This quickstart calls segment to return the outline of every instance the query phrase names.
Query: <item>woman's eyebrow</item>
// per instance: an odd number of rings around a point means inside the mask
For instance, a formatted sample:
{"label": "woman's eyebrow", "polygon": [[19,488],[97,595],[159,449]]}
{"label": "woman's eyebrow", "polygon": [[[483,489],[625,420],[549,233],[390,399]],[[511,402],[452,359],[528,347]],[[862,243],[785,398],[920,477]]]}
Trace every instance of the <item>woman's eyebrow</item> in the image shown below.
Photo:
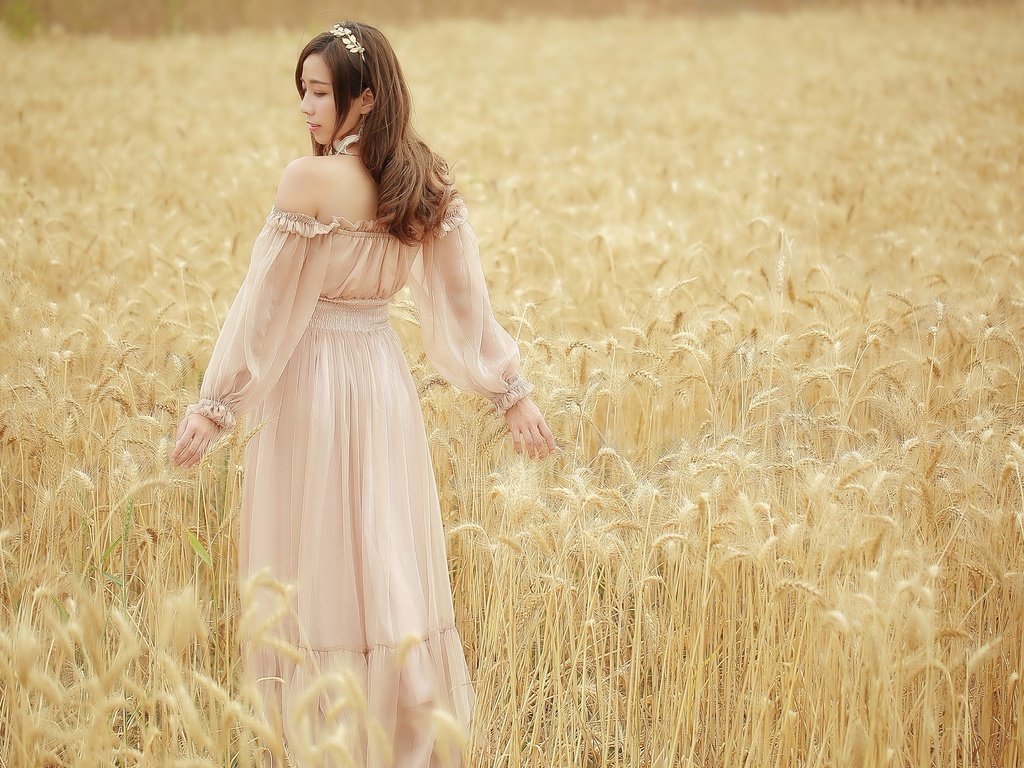
{"label": "woman's eyebrow", "polygon": [[[310,80],[309,82],[312,84],[318,84],[330,87],[330,83],[322,81],[316,80]],[[305,79],[302,79],[301,82],[306,82]]]}

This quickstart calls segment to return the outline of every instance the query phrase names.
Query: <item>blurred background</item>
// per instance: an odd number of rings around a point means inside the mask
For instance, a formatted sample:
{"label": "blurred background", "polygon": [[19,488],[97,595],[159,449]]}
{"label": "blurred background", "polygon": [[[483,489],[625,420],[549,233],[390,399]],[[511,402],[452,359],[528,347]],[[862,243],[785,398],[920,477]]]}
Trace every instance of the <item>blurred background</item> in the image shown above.
{"label": "blurred background", "polygon": [[344,3],[321,0],[241,0],[231,3],[202,0],[3,0],[0,4],[0,19],[11,34],[26,35],[45,30],[55,25],[88,33],[100,32],[118,36],[147,35],[188,31],[199,32],[227,31],[239,28],[294,27],[306,22],[323,24],[345,15],[372,23],[397,23],[457,17],[499,20],[527,15],[581,17],[612,14],[651,16],[670,14],[717,14],[745,10],[779,13],[805,9],[871,5],[897,5],[918,8],[946,5],[988,6],[1011,5],[1007,0],[858,0],[440,0],[396,0],[384,3],[374,0],[353,0]]}
{"label": "blurred background", "polygon": [[292,74],[307,38],[347,16],[381,26],[403,63],[418,133],[452,164],[455,183],[467,200],[496,317],[519,340],[535,399],[566,451],[542,463],[516,456],[489,402],[448,387],[425,358],[412,300],[403,289],[390,309],[420,392],[441,499],[456,614],[479,698],[470,747],[472,768],[836,768],[1024,765],[1024,130],[1024,3],[878,2],[398,1],[2,0],[0,18],[0,768],[76,766],[244,768],[261,765],[256,740],[281,748],[237,674],[243,622],[236,570],[244,430],[219,442],[196,469],[172,472],[166,459],[185,404],[193,401],[225,311],[236,292],[285,164],[311,149]]}

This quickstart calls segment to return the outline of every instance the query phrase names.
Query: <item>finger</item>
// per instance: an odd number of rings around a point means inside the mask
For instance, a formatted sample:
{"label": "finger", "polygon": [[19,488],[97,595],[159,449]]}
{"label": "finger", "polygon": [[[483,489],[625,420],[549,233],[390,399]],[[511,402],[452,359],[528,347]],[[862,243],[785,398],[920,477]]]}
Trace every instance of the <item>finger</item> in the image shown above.
{"label": "finger", "polygon": [[543,436],[546,440],[548,447],[550,451],[554,451],[556,447],[555,442],[553,435],[548,427],[546,423],[542,423],[541,431]]}
{"label": "finger", "polygon": [[540,459],[545,455],[544,448],[544,441],[541,435],[538,428],[535,426],[531,428],[531,435],[534,454],[534,458]]}
{"label": "finger", "polygon": [[193,444],[186,433],[177,443],[173,456],[175,463],[179,466],[187,466],[192,452]]}
{"label": "finger", "polygon": [[187,456],[190,466],[198,461],[201,456],[201,450],[202,441],[195,435],[189,446]]}
{"label": "finger", "polygon": [[553,438],[542,422],[539,432],[543,447],[546,455],[550,455],[554,449],[554,443]]}
{"label": "finger", "polygon": [[532,459],[536,457],[536,447],[532,432],[526,431],[528,432],[524,432],[524,446],[528,457]]}

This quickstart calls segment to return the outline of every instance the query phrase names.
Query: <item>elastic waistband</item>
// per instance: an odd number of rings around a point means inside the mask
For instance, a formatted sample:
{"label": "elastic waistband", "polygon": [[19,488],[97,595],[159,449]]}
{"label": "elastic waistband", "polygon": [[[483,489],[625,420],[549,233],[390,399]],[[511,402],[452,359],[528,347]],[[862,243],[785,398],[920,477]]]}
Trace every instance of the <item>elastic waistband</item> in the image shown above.
{"label": "elastic waistband", "polygon": [[320,299],[315,307],[310,323],[310,327],[326,330],[351,331],[367,331],[378,330],[389,327],[388,299]]}

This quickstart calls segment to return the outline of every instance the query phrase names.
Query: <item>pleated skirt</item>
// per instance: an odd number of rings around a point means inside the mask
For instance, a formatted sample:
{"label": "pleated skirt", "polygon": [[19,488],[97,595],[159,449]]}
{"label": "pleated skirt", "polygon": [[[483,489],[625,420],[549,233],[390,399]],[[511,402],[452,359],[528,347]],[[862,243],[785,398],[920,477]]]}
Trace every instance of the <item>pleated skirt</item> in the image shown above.
{"label": "pleated skirt", "polygon": [[[421,768],[465,762],[451,741],[453,723],[467,736],[475,695],[455,620],[438,494],[418,396],[398,334],[389,322],[386,298],[319,301],[312,320],[276,386],[249,419],[258,430],[246,446],[239,547],[239,576],[246,619],[242,640],[244,677],[257,686],[270,723],[281,731],[292,765]],[[288,588],[251,587],[250,577],[263,571]],[[278,766],[267,753],[267,766]],[[448,718],[431,716],[440,709]]]}

